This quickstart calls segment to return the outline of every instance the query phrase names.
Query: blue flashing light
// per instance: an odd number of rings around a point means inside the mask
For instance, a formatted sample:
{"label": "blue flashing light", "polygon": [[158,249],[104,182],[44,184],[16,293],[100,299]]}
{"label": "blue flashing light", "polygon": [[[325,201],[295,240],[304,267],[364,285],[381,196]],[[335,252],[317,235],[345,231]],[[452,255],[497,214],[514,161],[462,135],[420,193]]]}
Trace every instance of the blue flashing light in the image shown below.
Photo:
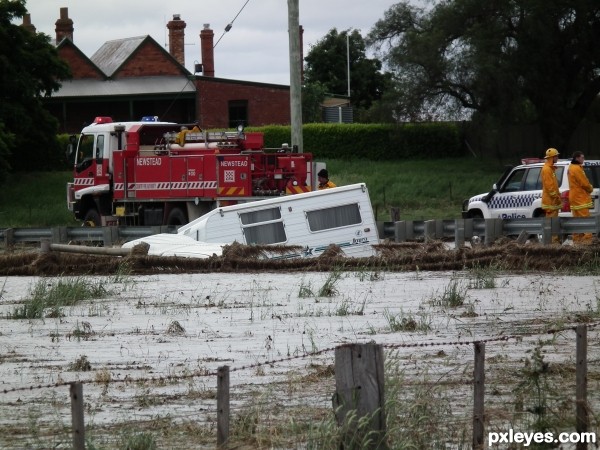
{"label": "blue flashing light", "polygon": [[143,122],[158,122],[159,120],[158,116],[143,116],[141,120]]}

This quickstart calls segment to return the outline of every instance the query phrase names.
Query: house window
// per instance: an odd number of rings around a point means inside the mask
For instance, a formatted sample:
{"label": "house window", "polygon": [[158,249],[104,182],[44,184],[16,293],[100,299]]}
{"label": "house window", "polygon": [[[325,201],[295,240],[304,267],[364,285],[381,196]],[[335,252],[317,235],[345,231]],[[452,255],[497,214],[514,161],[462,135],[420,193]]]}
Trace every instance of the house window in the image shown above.
{"label": "house window", "polygon": [[246,244],[258,244],[263,245],[281,243],[285,242],[287,239],[283,222],[281,218],[281,212],[279,207],[243,213],[239,214],[240,220],[242,224],[242,230],[245,236]]}
{"label": "house window", "polygon": [[306,212],[310,230],[314,232],[358,224],[362,222],[359,205],[357,204],[350,204]]}
{"label": "house window", "polygon": [[228,111],[229,109],[229,128],[235,128],[241,124],[247,127],[248,123],[248,100],[233,100],[229,102]]}

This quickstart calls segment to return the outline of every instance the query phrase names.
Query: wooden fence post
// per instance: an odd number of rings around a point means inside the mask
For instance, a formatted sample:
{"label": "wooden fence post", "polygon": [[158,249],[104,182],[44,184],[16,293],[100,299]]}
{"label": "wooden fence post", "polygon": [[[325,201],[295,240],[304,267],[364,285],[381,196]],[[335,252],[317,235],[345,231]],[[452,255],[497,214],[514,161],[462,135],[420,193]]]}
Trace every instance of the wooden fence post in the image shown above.
{"label": "wooden fence post", "polygon": [[218,367],[217,374],[217,449],[224,449],[228,447],[230,419],[230,386],[229,365]]}
{"label": "wooden fence post", "polygon": [[479,342],[474,343],[474,396],[473,419],[473,450],[479,450],[484,448],[484,402],[485,380],[485,343]]}
{"label": "wooden fence post", "polygon": [[375,449],[379,450],[387,448],[386,441],[386,419],[384,407],[384,358],[382,345],[370,344],[355,344],[340,346],[335,349],[335,364],[336,392],[333,397],[333,402],[337,423],[344,431],[340,448],[352,449],[356,448]]}
{"label": "wooden fence post", "polygon": [[84,416],[83,391],[83,385],[79,382],[74,382],[70,384],[71,409],[72,415],[72,428],[73,450],[85,450],[85,439]]}
{"label": "wooden fence post", "polygon": [[[588,431],[589,425],[589,419],[587,399],[587,329],[586,325],[578,325],[576,328],[576,431],[579,433],[584,433]],[[588,447],[586,442],[579,442],[575,445],[577,450],[586,450]]]}

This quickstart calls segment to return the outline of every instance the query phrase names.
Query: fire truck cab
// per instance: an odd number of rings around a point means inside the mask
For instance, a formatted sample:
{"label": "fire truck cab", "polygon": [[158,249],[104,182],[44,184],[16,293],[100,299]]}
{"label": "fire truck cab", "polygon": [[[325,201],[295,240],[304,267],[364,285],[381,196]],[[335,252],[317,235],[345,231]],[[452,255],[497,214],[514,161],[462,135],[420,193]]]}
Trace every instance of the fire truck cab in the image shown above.
{"label": "fire truck cab", "polygon": [[83,129],[78,139],[73,136],[66,155],[73,161],[74,178],[67,186],[67,205],[77,219],[88,225],[183,225],[217,207],[313,190],[316,182],[314,174],[325,165],[313,163],[311,153],[295,153],[285,144],[279,149],[265,149],[263,133],[246,133],[241,126],[237,131],[203,131],[198,126],[161,122],[156,117],[150,116],[136,122],[115,122],[109,117],[97,117],[93,123]]}

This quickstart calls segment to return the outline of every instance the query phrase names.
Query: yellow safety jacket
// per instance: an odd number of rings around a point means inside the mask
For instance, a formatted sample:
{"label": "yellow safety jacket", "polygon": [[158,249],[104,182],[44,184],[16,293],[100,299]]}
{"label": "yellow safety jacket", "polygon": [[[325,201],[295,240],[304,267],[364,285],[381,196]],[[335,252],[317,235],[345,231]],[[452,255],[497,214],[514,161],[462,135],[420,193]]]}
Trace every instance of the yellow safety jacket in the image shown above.
{"label": "yellow safety jacket", "polygon": [[541,207],[545,210],[560,210],[562,206],[562,202],[560,196],[559,187],[555,172],[556,169],[551,158],[548,158],[541,170],[542,190],[543,188]]}
{"label": "yellow safety jacket", "polygon": [[593,203],[590,195],[593,189],[593,187],[589,181],[581,165],[576,163],[571,163],[568,168],[568,177],[570,190],[569,191],[569,201],[571,210],[589,209],[593,207]]}
{"label": "yellow safety jacket", "polygon": [[320,190],[337,187],[333,182],[329,181],[327,181],[327,182],[323,184],[319,184],[318,186],[318,190]]}

